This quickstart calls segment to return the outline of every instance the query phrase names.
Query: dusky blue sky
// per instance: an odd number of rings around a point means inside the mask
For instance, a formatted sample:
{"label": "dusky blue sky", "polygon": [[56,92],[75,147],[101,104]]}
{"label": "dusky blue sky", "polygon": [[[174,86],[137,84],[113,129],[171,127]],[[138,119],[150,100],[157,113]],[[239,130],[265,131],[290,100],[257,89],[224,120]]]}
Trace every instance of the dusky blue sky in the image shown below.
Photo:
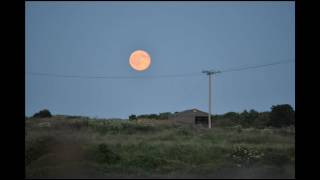
{"label": "dusky blue sky", "polygon": [[[25,36],[26,53],[25,66],[26,72],[35,72],[74,75],[133,76],[153,76],[170,74],[199,73],[199,76],[167,78],[121,79],[77,79],[26,75],[25,100],[26,115],[29,116],[42,109],[47,108],[54,114],[82,115],[92,117],[111,118],[115,117],[126,118],[131,114],[138,114],[180,111],[193,108],[208,111],[208,77],[200,72],[205,69],[214,69],[218,70],[262,64],[295,59],[295,2],[289,2],[26,2],[26,27]],[[273,104],[290,104],[295,108],[295,62],[256,69],[222,73],[214,77],[212,83],[212,110],[215,115],[231,111],[238,112],[251,109],[268,112]],[[148,70],[141,72],[134,71],[128,64],[130,54],[137,49],[146,50],[151,55],[152,63]]]}

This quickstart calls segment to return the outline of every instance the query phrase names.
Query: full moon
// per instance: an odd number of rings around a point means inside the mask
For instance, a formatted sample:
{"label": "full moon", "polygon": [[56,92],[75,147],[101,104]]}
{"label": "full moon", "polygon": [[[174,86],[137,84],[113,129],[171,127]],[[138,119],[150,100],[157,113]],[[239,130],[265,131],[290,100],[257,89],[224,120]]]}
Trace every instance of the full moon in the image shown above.
{"label": "full moon", "polygon": [[151,60],[150,55],[146,52],[142,50],[135,50],[130,56],[129,63],[131,67],[135,70],[139,71],[143,71],[149,68],[150,64],[151,64]]}

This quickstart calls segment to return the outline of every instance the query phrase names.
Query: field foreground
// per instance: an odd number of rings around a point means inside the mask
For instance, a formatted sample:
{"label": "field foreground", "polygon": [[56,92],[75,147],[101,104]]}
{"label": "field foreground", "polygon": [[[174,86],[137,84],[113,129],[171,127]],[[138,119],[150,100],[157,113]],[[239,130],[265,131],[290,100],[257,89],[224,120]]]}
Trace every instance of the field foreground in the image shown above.
{"label": "field foreground", "polygon": [[25,146],[26,178],[295,178],[295,128],[261,129],[234,127],[225,128],[219,127],[208,129],[174,125],[167,123],[151,124],[123,121],[105,121],[82,118],[53,117],[49,118],[26,119]]}

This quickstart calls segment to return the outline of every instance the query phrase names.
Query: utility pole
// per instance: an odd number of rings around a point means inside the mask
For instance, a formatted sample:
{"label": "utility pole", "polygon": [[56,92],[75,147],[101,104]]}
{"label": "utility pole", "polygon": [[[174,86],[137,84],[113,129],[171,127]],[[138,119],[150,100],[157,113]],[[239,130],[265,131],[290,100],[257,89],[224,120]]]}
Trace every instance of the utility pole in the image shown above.
{"label": "utility pole", "polygon": [[202,73],[204,73],[208,75],[209,77],[209,100],[208,115],[208,127],[211,128],[211,75],[215,74],[220,73],[220,71],[206,70],[202,71]]}

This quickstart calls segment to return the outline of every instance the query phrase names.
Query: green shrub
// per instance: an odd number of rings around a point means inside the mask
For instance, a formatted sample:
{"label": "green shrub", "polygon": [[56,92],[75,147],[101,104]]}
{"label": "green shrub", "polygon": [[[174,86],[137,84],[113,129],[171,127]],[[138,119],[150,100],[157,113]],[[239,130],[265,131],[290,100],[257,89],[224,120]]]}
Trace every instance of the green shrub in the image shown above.
{"label": "green shrub", "polygon": [[234,148],[232,154],[231,152],[231,157],[234,162],[241,166],[249,166],[261,159],[264,155],[265,154],[256,150],[247,148],[248,147],[241,146],[237,146],[235,147]]}
{"label": "green shrub", "polygon": [[147,125],[139,124],[132,122],[127,122],[129,121],[124,122],[118,121],[106,121],[108,122],[104,122],[104,124],[97,124],[93,125],[93,128],[100,133],[103,134],[109,133],[110,134],[120,134],[118,133],[125,134],[129,134],[149,132],[152,132],[157,129],[155,128]]}
{"label": "green shrub", "polygon": [[55,141],[54,140],[52,137],[48,136],[42,136],[42,137],[34,139],[30,139],[26,140],[25,157],[25,164],[26,166],[30,164],[33,161],[37,159],[48,152],[51,144]]}
{"label": "green shrub", "polygon": [[285,149],[281,149],[267,148],[265,152],[265,155],[263,159],[264,161],[264,163],[273,165],[282,166],[282,165],[294,163],[293,161],[295,156],[295,152],[294,148],[290,148],[286,150]]}
{"label": "green shrub", "polygon": [[95,153],[95,158],[97,162],[102,163],[106,163],[108,164],[115,163],[120,160],[120,156],[114,152],[109,148],[107,144],[102,143],[97,146],[97,151]]}
{"label": "green shrub", "polygon": [[130,121],[134,120],[138,120],[137,119],[136,115],[130,115],[129,118]]}
{"label": "green shrub", "polygon": [[241,125],[237,125],[231,128],[237,132],[237,133],[241,133],[243,130],[243,129]]}
{"label": "green shrub", "polygon": [[73,121],[71,119],[69,123],[69,121],[65,123],[64,123],[66,128],[73,130],[79,130],[84,128],[88,128],[89,127],[89,123],[88,120],[77,120]]}
{"label": "green shrub", "polygon": [[191,127],[185,126],[180,126],[182,127],[178,127],[176,131],[177,135],[187,136],[191,136],[193,133],[193,129]]}
{"label": "green shrub", "polygon": [[165,112],[163,113],[159,113],[158,119],[161,119],[159,120],[163,119],[167,119],[173,114],[170,112]]}
{"label": "green shrub", "polygon": [[281,127],[293,125],[295,124],[295,117],[293,108],[288,104],[282,104],[284,105],[280,105],[272,106],[271,110],[270,117],[269,125],[275,127]]}
{"label": "green shrub", "polygon": [[52,116],[49,110],[45,109],[40,111],[39,112],[34,114],[33,117],[36,118],[41,118],[52,117]]}
{"label": "green shrub", "polygon": [[143,155],[138,155],[133,158],[130,162],[130,165],[135,167],[139,167],[145,169],[154,169],[165,166],[167,163],[167,161],[166,160],[162,158],[157,156],[154,156],[147,154]]}

